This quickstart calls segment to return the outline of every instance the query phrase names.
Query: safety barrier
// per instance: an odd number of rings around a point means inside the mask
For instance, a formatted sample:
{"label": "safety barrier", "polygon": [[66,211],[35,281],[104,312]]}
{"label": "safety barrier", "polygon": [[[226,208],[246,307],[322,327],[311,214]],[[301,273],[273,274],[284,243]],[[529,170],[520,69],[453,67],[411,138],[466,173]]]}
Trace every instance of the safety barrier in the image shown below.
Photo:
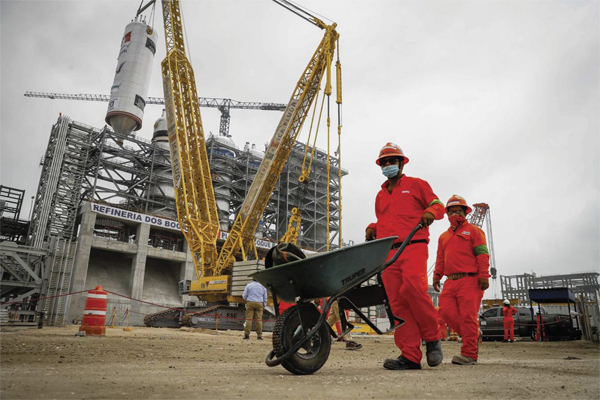
{"label": "safety barrier", "polygon": [[86,335],[97,336],[105,336],[106,326],[107,291],[103,291],[102,286],[96,286],[95,289],[88,292],[82,319],[82,324],[79,330],[86,332]]}

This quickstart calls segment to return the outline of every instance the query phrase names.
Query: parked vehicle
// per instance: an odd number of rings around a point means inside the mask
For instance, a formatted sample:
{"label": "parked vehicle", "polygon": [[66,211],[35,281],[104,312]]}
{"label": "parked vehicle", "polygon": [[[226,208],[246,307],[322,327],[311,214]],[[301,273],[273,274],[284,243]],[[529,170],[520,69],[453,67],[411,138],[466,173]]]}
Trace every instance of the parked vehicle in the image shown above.
{"label": "parked vehicle", "polygon": [[[547,314],[543,307],[541,310],[545,324],[545,331],[546,337],[550,340],[581,340],[582,332],[573,324],[573,320],[569,315],[557,314]],[[479,317],[483,340],[502,340],[504,337],[502,307],[494,307],[482,312]],[[514,329],[515,337],[522,337],[534,339],[537,332],[536,319],[537,308],[517,306],[518,313],[513,316],[515,323]]]}

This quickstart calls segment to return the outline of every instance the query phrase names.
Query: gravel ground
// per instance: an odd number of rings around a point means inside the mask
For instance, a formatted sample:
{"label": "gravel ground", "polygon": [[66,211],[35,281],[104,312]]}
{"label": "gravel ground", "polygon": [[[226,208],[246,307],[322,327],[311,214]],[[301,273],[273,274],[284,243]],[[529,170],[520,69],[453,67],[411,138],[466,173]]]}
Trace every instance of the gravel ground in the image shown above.
{"label": "gravel ground", "polygon": [[107,328],[106,337],[76,337],[77,325],[62,328],[26,329],[5,329],[0,332],[0,399],[213,399],[397,399],[600,399],[600,350],[597,344],[583,341],[538,343],[534,342],[518,342],[512,343],[486,342],[482,345],[479,364],[475,366],[457,366],[450,363],[451,357],[459,353],[460,343],[443,342],[444,363],[436,368],[425,366],[419,371],[389,371],[382,368],[382,360],[399,355],[391,336],[364,336],[355,338],[365,346],[359,351],[346,351],[342,343],[334,343],[328,361],[322,369],[310,376],[294,376],[280,366],[271,368],[265,365],[265,357],[272,347],[270,334],[266,333],[264,341],[257,341],[255,335],[248,341],[243,341],[241,332],[217,332],[198,329],[167,329],[133,328],[133,332]]}

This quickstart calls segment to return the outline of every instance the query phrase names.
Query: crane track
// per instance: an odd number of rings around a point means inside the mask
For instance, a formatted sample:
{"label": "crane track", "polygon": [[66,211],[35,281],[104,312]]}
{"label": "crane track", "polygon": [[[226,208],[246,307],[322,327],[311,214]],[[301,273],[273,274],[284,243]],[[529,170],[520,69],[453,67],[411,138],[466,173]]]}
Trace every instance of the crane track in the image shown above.
{"label": "crane track", "polygon": [[[198,308],[172,309],[152,314],[145,316],[144,321],[145,325],[149,327],[159,327],[178,328],[182,326],[187,326],[195,328],[231,330],[243,330],[245,319],[245,308],[242,306],[218,305],[213,305],[206,307]],[[273,330],[275,320],[275,316],[269,312],[265,310],[263,314],[263,331],[269,332]]]}

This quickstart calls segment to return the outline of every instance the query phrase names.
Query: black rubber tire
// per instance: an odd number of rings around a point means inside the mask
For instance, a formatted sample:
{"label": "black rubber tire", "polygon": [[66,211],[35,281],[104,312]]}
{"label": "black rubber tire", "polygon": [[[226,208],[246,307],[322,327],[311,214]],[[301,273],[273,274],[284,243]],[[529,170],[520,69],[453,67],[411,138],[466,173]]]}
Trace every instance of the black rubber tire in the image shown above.
{"label": "black rubber tire", "polygon": [[529,335],[531,339],[531,340],[535,341],[536,339],[537,331],[537,327],[532,327],[534,328],[531,328]]}
{"label": "black rubber tire", "polygon": [[[320,369],[324,365],[328,358],[331,347],[331,334],[325,322],[319,328],[318,332],[294,354],[281,363],[284,368],[295,375],[309,375],[314,373]],[[273,334],[273,346],[276,356],[280,357],[293,347],[304,335],[300,321],[297,306],[293,306],[279,316],[274,327]],[[300,309],[304,326],[309,332],[316,324],[321,314],[315,306],[311,304],[301,304]]]}

